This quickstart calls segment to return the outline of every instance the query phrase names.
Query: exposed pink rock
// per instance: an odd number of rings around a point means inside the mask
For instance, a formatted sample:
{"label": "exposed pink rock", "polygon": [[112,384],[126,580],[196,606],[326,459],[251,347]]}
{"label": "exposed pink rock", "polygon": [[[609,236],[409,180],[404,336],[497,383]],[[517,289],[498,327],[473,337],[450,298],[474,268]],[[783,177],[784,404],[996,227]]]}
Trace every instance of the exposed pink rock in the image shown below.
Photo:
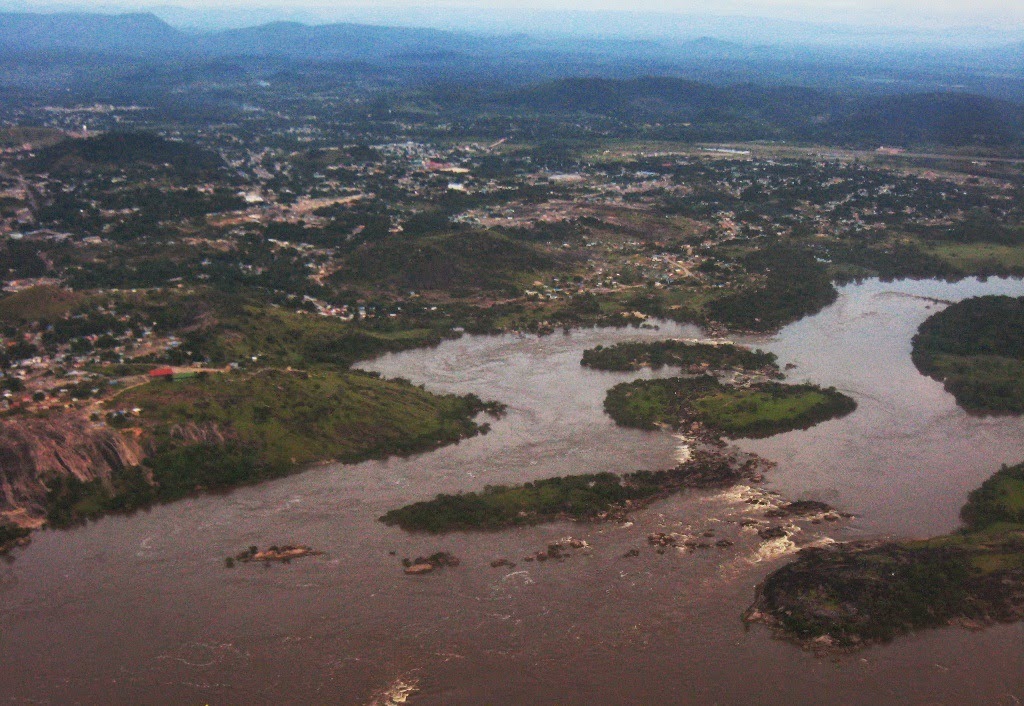
{"label": "exposed pink rock", "polygon": [[69,412],[40,417],[15,417],[0,421],[0,512],[23,510],[31,517],[41,517],[47,489],[45,479],[56,476],[73,476],[81,481],[106,480],[116,470],[140,465],[145,454],[136,438],[91,422],[79,414]]}

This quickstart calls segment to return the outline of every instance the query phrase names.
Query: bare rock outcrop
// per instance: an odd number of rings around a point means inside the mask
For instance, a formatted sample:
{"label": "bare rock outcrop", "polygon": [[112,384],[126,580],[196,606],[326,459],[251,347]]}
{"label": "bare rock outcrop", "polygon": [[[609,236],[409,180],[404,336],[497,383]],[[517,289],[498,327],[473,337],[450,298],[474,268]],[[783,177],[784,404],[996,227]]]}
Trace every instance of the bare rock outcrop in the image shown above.
{"label": "bare rock outcrop", "polygon": [[30,517],[42,517],[47,490],[46,479],[56,476],[73,476],[82,481],[108,479],[115,470],[139,465],[146,454],[135,437],[91,422],[80,414],[70,412],[41,417],[16,417],[0,421],[0,514],[22,510]]}

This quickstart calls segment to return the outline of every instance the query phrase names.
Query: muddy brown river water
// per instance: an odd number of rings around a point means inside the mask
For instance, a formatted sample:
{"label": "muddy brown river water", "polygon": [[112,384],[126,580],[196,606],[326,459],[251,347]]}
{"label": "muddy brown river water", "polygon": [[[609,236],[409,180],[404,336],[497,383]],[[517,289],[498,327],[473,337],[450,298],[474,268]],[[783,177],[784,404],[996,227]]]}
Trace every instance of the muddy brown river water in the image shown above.
{"label": "muddy brown river water", "polygon": [[[410,535],[375,521],[385,510],[437,494],[570,473],[674,466],[680,443],[673,435],[617,429],[601,412],[605,389],[637,375],[589,371],[578,364],[583,350],[599,343],[701,334],[694,327],[663,325],[660,330],[587,330],[544,337],[468,337],[433,348],[386,356],[363,366],[441,391],[470,392],[509,403],[510,413],[487,435],[421,456],[346,466],[321,466],[282,480],[217,496],[205,496],[64,532],[41,532],[13,561],[0,566],[0,703],[60,704],[387,704],[559,704],[976,703],[1019,704],[1024,698],[1024,625],[930,631],[840,658],[818,658],[739,621],[757,583],[797,548],[790,540],[763,542],[739,521],[763,516],[763,508],[746,502],[765,491],[748,487],[677,495],[635,514],[632,524],[578,525],[563,523],[486,534]],[[1024,420],[1008,417],[972,417],[957,408],[940,384],[919,375],[910,361],[910,339],[919,323],[941,306],[924,297],[954,300],[986,293],[1024,294],[1020,280],[868,283],[843,287],[837,304],[756,343],[797,366],[788,379],[835,385],[860,403],[857,412],[811,429],[737,444],[779,462],[763,487],[791,499],[821,499],[858,516],[842,525],[802,525],[795,543],[883,536],[922,536],[952,530],[966,495],[1001,464],[1024,460]],[[224,567],[224,558],[250,545],[306,543],[326,553],[285,565]],[[658,554],[644,540],[654,530],[731,540],[733,547]],[[463,563],[419,578],[403,575],[399,559],[440,550],[456,554]],[[591,544],[563,561],[523,562],[522,558],[570,534]],[[516,567],[489,567],[500,556],[518,562]]]}

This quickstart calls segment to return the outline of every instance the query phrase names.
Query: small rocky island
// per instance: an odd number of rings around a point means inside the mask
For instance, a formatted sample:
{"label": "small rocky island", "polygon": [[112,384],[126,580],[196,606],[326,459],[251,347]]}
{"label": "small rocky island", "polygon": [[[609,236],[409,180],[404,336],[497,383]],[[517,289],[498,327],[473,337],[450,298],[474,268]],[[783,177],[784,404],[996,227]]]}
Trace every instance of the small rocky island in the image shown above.
{"label": "small rocky island", "polygon": [[961,513],[965,528],[956,533],[920,541],[847,543],[824,548],[805,548],[794,562],[772,573],[759,588],[757,599],[744,618],[749,622],[768,623],[781,635],[816,648],[851,648],[888,640],[915,630],[958,624],[974,627],[1024,619],[1024,464],[1003,468],[971,494]]}
{"label": "small rocky island", "polygon": [[292,560],[309,556],[321,555],[323,553],[305,545],[273,545],[261,551],[258,546],[254,545],[232,557],[228,557],[225,561],[225,565],[229,568],[233,568],[236,562],[241,563],[259,562],[266,563],[274,562],[283,563],[288,563]]}
{"label": "small rocky island", "polygon": [[402,562],[404,569],[404,573],[408,575],[421,575],[433,572],[434,570],[449,567],[456,567],[460,565],[460,560],[449,552],[441,551],[433,554],[428,557],[418,557],[414,559],[405,558]]}

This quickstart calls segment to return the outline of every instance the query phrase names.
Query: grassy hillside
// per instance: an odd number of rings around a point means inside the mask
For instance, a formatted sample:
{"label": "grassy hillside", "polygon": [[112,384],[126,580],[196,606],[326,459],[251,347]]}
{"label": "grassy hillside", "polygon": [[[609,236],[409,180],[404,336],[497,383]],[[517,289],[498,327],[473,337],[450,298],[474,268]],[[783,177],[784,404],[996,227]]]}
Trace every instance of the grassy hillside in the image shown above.
{"label": "grassy hillside", "polygon": [[141,427],[146,445],[153,450],[143,468],[127,469],[107,483],[82,483],[71,478],[55,479],[48,500],[48,522],[59,526],[112,511],[129,510],[159,501],[170,501],[201,490],[228,488],[284,475],[315,461],[332,459],[347,462],[425,451],[487,430],[472,420],[481,411],[499,412],[500,405],[485,403],[475,396],[434,395],[403,381],[383,380],[369,374],[355,372],[311,374],[266,370],[252,374],[210,374],[190,380],[152,382],[127,391],[107,404],[112,413],[141,407],[139,417],[114,415],[112,422]]}
{"label": "grassy hillside", "polygon": [[86,172],[101,172],[130,167],[143,167],[162,170],[184,177],[200,178],[211,174],[226,166],[223,160],[215,153],[190,144],[168,140],[153,134],[140,132],[112,132],[85,139],[70,139],[40,150],[36,156],[25,165],[27,169],[41,173],[55,173],[71,175]]}

